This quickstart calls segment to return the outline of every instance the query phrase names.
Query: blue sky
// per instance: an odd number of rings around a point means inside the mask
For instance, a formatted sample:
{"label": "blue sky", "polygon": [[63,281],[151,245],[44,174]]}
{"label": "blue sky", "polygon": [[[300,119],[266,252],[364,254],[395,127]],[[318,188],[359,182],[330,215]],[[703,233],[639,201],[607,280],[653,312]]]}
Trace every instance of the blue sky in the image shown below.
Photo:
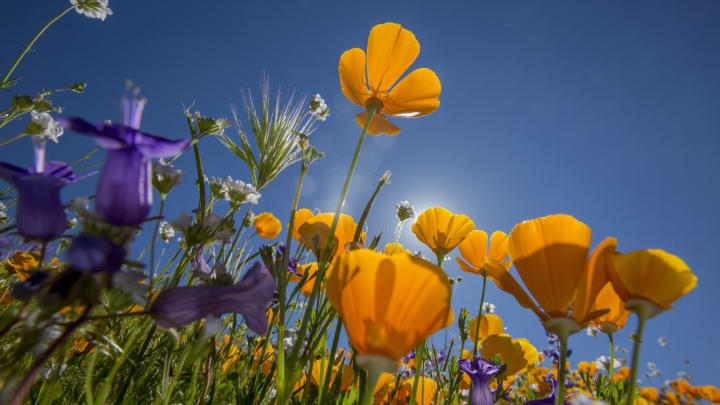
{"label": "blue sky", "polygon": [[[519,221],[555,213],[570,213],[593,228],[593,246],[609,235],[618,237],[620,251],[660,247],[683,258],[699,278],[698,287],[670,310],[649,322],[641,362],[655,361],[666,379],[682,368],[699,384],[717,383],[720,355],[717,316],[720,260],[717,255],[720,196],[715,178],[720,171],[717,155],[720,151],[720,24],[720,3],[708,1],[476,2],[449,5],[438,2],[287,2],[189,1],[157,2],[117,0],[109,4],[115,13],[102,22],[71,13],[51,28],[17,69],[21,84],[0,95],[5,106],[13,95],[87,81],[87,92],[52,97],[68,116],[81,116],[95,122],[121,119],[119,99],[124,78],[132,78],[149,100],[142,128],[169,138],[188,137],[182,106],[192,104],[206,115],[230,117],[230,105],[241,103],[243,90],[256,91],[262,71],[268,74],[271,86],[296,95],[321,93],[332,111],[328,121],[318,126],[310,141],[328,155],[311,169],[300,203],[303,207],[333,210],[359,131],[352,115],[359,111],[340,91],[336,64],[342,51],[354,47],[365,48],[370,27],[391,20],[413,31],[423,48],[413,67],[429,67],[437,73],[443,85],[440,108],[429,117],[393,120],[403,131],[396,137],[369,137],[363,150],[345,210],[357,218],[382,172],[392,170],[392,183],[382,191],[368,221],[371,233],[393,234],[395,202],[410,200],[418,210],[438,205],[471,217],[480,229],[509,231]],[[0,37],[4,38],[0,67],[8,67],[25,42],[66,4],[61,2],[14,2],[5,6],[0,17]],[[494,303],[513,337],[527,337],[541,349],[546,345],[540,324],[530,312],[490,284],[486,300]],[[244,165],[212,138],[201,142],[206,174],[250,180]],[[298,168],[292,167],[264,192],[257,211],[272,211],[286,222]],[[93,147],[91,140],[67,133],[48,152],[51,158],[71,160]],[[607,353],[605,337],[572,336],[573,364]],[[454,297],[454,307],[476,310],[481,280],[466,274]],[[177,162],[189,174],[169,205],[169,218],[194,207],[178,195],[192,192],[192,158],[188,154]],[[2,160],[26,166],[31,162],[30,142],[26,138],[2,149]],[[91,194],[97,180],[92,178],[67,188],[64,198]],[[407,226],[400,241],[411,249],[423,249]],[[632,318],[617,340],[620,346],[630,348],[627,336],[636,323]],[[3,128],[0,140],[15,135],[25,124]],[[672,353],[656,344],[658,336],[667,336]],[[451,276],[462,274],[452,261],[445,266]]]}

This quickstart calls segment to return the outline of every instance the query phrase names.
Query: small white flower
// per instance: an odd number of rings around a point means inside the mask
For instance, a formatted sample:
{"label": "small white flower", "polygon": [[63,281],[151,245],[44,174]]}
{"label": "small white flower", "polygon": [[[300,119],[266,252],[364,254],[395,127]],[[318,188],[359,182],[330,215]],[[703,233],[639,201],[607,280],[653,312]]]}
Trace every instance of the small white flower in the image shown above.
{"label": "small white flower", "polygon": [[315,94],[310,100],[310,113],[317,119],[324,122],[329,115],[329,109],[323,98],[322,98],[320,94]]}
{"label": "small white flower", "polygon": [[483,305],[483,312],[491,314],[495,313],[495,310],[496,308],[494,304],[488,302],[484,302]]}
{"label": "small white flower", "polygon": [[413,218],[415,215],[413,206],[407,201],[402,201],[395,205],[396,209],[397,215],[400,221],[404,221],[408,219]]}
{"label": "small white flower", "polygon": [[[602,355],[596,360],[596,364],[598,368],[603,368],[601,369],[609,370],[610,364],[610,358],[606,356]],[[613,369],[620,367],[621,363],[616,359],[615,358],[613,365]]]}
{"label": "small white flower", "polygon": [[108,0],[70,0],[70,4],[77,6],[76,11],[80,14],[87,16],[89,18],[96,18],[104,21],[107,15],[113,15],[112,10],[108,6]]}
{"label": "small white flower", "polygon": [[648,362],[647,365],[648,369],[653,370],[655,370],[657,368],[655,363],[651,362]]}
{"label": "small white flower", "polygon": [[187,234],[189,230],[192,225],[193,217],[185,212],[181,212],[177,218],[171,221],[170,221],[169,225],[175,230],[184,234]]}
{"label": "small white flower", "polygon": [[662,347],[666,346],[668,342],[667,343],[667,338],[663,337],[659,337],[658,340],[658,344]]}
{"label": "small white flower", "polygon": [[31,111],[32,121],[42,129],[41,133],[37,134],[43,136],[52,140],[53,142],[58,143],[58,138],[64,133],[64,128],[56,121],[52,117],[49,113],[43,112]]}
{"label": "small white flower", "polygon": [[256,191],[253,185],[245,183],[239,180],[234,180],[228,175],[223,181],[222,185],[226,200],[227,200],[233,205],[238,206],[246,202],[249,202],[253,204],[257,204],[261,195],[261,194]]}
{"label": "small white flower", "polygon": [[600,331],[598,328],[594,327],[587,327],[586,330],[586,335],[589,336],[593,337],[597,336],[600,332]]}
{"label": "small white flower", "polygon": [[174,239],[176,232],[172,225],[166,221],[162,221],[160,224],[159,228],[159,232],[162,239],[167,243]]}
{"label": "small white flower", "polygon": [[628,353],[628,349],[622,348],[624,347],[616,346],[615,351],[618,353],[622,354],[626,354]]}
{"label": "small white flower", "polygon": [[688,380],[688,375],[684,370],[683,372],[682,370],[677,372],[677,375],[679,379]]}
{"label": "small white flower", "polygon": [[6,211],[7,207],[6,205],[1,202],[0,203],[0,223],[4,223],[6,221],[7,217]]}
{"label": "small white flower", "polygon": [[180,177],[184,175],[182,171],[174,166],[169,164],[165,164],[161,162],[153,162],[152,166],[153,174],[153,184],[161,194],[166,194],[174,187],[180,183]]}
{"label": "small white flower", "polygon": [[84,197],[80,197],[73,199],[70,203],[70,210],[74,212],[77,216],[84,217],[89,214],[89,199]]}

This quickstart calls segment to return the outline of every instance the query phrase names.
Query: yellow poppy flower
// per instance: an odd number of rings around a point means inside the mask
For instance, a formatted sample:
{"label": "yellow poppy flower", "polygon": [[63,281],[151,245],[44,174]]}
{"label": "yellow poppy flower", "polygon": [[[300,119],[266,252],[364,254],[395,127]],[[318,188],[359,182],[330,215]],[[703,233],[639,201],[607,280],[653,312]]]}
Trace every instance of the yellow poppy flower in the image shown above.
{"label": "yellow poppy flower", "polygon": [[394,135],[399,133],[400,129],[387,120],[384,114],[399,117],[420,117],[431,113],[439,107],[439,97],[441,93],[441,85],[439,79],[432,70],[425,68],[414,70],[398,82],[398,80],[419,55],[420,46],[413,33],[395,23],[384,23],[373,27],[368,38],[367,57],[363,49],[355,48],[346,51],[341,55],[338,68],[342,92],[352,103],[367,109],[356,116],[356,121],[363,128],[368,118],[368,109],[374,104],[377,108],[368,127],[368,133],[375,135],[383,134]]}
{"label": "yellow poppy flower", "polygon": [[429,247],[437,255],[444,255],[448,253],[464,240],[473,229],[475,225],[471,219],[464,215],[454,214],[445,208],[439,207],[434,207],[423,211],[412,226],[412,231],[420,241]]}
{"label": "yellow poppy flower", "polygon": [[455,258],[461,270],[469,273],[482,274],[484,267],[488,261],[493,260],[499,265],[508,269],[512,264],[508,257],[507,244],[508,237],[504,232],[496,231],[491,236],[488,250],[488,237],[486,232],[481,230],[472,230],[462,242],[458,246],[461,255],[468,263],[459,258]]}
{"label": "yellow poppy flower", "polygon": [[[320,259],[320,250],[322,250],[327,240],[334,217],[334,213],[322,213],[307,219],[300,227],[299,231],[302,241],[315,254],[316,258]],[[331,250],[331,256],[342,255],[346,252],[346,246],[353,241],[357,225],[350,215],[340,214],[340,218],[337,225]],[[364,244],[365,238],[365,232],[361,233],[360,241]]]}
{"label": "yellow poppy flower", "polygon": [[[414,405],[426,404],[427,405],[434,403],[435,394],[437,390],[437,383],[433,379],[423,376],[418,378],[418,387]],[[401,381],[401,385],[397,392],[394,404],[409,404],[410,397],[413,390],[414,378],[409,378]],[[439,399],[442,400],[442,391],[439,395]]]}
{"label": "yellow poppy flower", "polygon": [[486,269],[498,288],[515,296],[519,304],[532,310],[540,319],[548,330],[555,333],[555,328],[562,327],[569,333],[576,333],[592,319],[607,311],[590,312],[590,306],[606,281],[596,270],[603,268],[594,264],[610,249],[614,250],[616,240],[609,238],[602,242],[587,259],[591,236],[591,231],[589,227],[571,216],[558,214],[526,221],[514,226],[508,241],[508,251],[518,272],[526,287],[537,302],[533,301],[507,269],[490,262],[486,265]]}
{"label": "yellow poppy flower", "polygon": [[592,362],[582,361],[578,363],[577,367],[577,371],[583,371],[587,373],[593,378],[597,371],[597,366],[596,362]]}
{"label": "yellow poppy flower", "polygon": [[373,390],[374,404],[382,404],[389,403],[391,399],[390,397],[394,389],[396,378],[396,376],[392,374],[387,372],[383,372],[379,377]]}
{"label": "yellow poppy flower", "polygon": [[697,285],[697,278],[683,260],[678,257],[659,249],[649,249],[647,250],[640,250],[616,256],[611,267],[610,276],[613,287],[621,299],[626,302],[626,307],[631,308],[636,304],[643,302],[654,304],[652,312],[648,314],[651,318],[661,311],[670,309],[672,303],[692,290]]}
{"label": "yellow poppy flower", "polygon": [[291,275],[291,281],[300,281],[305,274],[308,273],[307,279],[301,287],[302,294],[309,298],[312,294],[312,291],[314,287],[317,276],[318,266],[318,262],[313,262],[303,265],[298,265],[297,269],[298,275]]}
{"label": "yellow poppy flower", "polygon": [[471,342],[475,342],[491,335],[500,334],[504,333],[504,329],[502,320],[498,315],[492,314],[483,314],[480,321],[478,337],[475,336],[475,332],[477,327],[477,316],[471,319],[468,324],[468,328],[470,335]]}
{"label": "yellow poppy flower", "polygon": [[518,343],[522,346],[524,356],[527,361],[527,365],[525,370],[530,370],[535,367],[536,367],[539,362],[540,355],[536,348],[525,338],[519,338],[512,341]]}
{"label": "yellow poppy flower", "polygon": [[701,397],[706,400],[712,403],[720,403],[720,390],[714,386],[710,385],[704,385],[701,390]]}
{"label": "yellow poppy flower", "polygon": [[[340,391],[346,391],[353,382],[354,376],[353,368],[343,362],[332,366],[330,387],[334,384],[341,367],[342,365],[342,372],[340,384]],[[320,386],[320,382],[325,376],[329,363],[327,359],[317,359],[312,366],[311,373],[312,381],[316,386]]]}
{"label": "yellow poppy flower", "polygon": [[326,282],[327,297],[344,323],[350,342],[358,354],[385,358],[394,368],[394,362],[436,331],[451,325],[454,319],[450,304],[451,286],[446,274],[438,267],[422,259],[406,254],[387,255],[366,249],[359,249],[337,257],[328,271]]}
{"label": "yellow poppy flower", "polygon": [[481,351],[483,359],[491,359],[496,355],[500,355],[502,361],[506,366],[505,376],[511,376],[527,369],[529,365],[529,359],[537,358],[537,350],[526,341],[522,343],[518,340],[514,340],[507,334],[490,335],[481,341]]}
{"label": "yellow poppy flower", "polygon": [[396,243],[389,243],[384,246],[383,252],[388,255],[391,255],[401,253],[411,254],[413,253],[406,249],[405,250],[402,244]]}
{"label": "yellow poppy flower", "polygon": [[295,213],[293,224],[292,234],[292,238],[297,241],[301,241],[301,236],[299,232],[299,228],[310,218],[312,218],[315,214],[311,210],[306,208],[301,208],[303,209],[296,210]]}
{"label": "yellow poppy flower", "polygon": [[625,303],[617,294],[612,286],[612,283],[608,282],[599,292],[594,303],[591,308],[591,312],[601,309],[609,309],[609,311],[603,315],[590,321],[590,324],[598,328],[606,333],[614,333],[623,328],[629,316],[630,312],[625,307]]}
{"label": "yellow poppy flower", "polygon": [[642,387],[644,388],[639,388],[639,392],[642,398],[646,400],[651,403],[655,403],[657,402],[659,398],[659,394],[657,388],[653,387]]}
{"label": "yellow poppy flower", "polygon": [[[16,251],[6,262],[7,266],[14,270],[21,282],[26,281],[29,276],[32,275],[32,271],[39,266],[40,251],[23,252],[21,251]],[[60,263],[56,257],[51,259],[48,267],[50,270],[57,271]]]}
{"label": "yellow poppy flower", "polygon": [[271,213],[267,212],[263,212],[255,217],[254,222],[254,227],[257,234],[261,237],[267,239],[273,239],[277,237],[282,230],[282,226],[280,221]]}

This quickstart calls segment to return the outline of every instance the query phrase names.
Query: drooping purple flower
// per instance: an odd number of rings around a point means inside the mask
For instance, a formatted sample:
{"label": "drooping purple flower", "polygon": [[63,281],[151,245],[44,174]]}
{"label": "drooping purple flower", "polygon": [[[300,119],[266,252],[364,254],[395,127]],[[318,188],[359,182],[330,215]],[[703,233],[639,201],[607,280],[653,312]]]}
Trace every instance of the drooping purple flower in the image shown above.
{"label": "drooping purple flower", "polygon": [[204,247],[201,246],[196,248],[196,253],[191,260],[191,265],[194,273],[199,274],[206,276],[210,276],[213,271],[205,259],[203,254],[204,252]]}
{"label": "drooping purple flower", "polygon": [[94,137],[98,144],[108,150],[106,161],[100,176],[95,199],[95,210],[102,219],[116,226],[137,226],[147,218],[152,204],[152,172],[151,159],[172,156],[178,154],[190,145],[191,140],[182,140],[174,141],[141,132],[139,128],[146,99],[127,95],[123,98],[124,113],[123,124],[107,124],[93,125],[79,118],[63,118],[59,120],[63,127],[79,133]]}
{"label": "drooping purple flower", "polygon": [[[290,256],[289,255],[288,262],[288,268],[287,270],[294,275],[302,277],[302,274],[299,274],[297,270],[297,261],[294,257]],[[277,247],[279,254],[279,259],[282,260],[285,253],[285,246],[281,245],[278,245]]]}
{"label": "drooping purple flower", "polygon": [[557,387],[557,383],[554,377],[550,374],[546,377],[544,377],[545,380],[550,382],[551,387],[551,391],[548,397],[540,399],[528,401],[525,405],[554,405],[556,396]]}
{"label": "drooping purple flower", "polygon": [[502,366],[494,364],[478,356],[475,360],[463,359],[458,362],[458,368],[470,377],[472,384],[472,391],[470,397],[470,405],[493,405],[493,393],[490,387],[490,382],[493,376],[499,372]]}
{"label": "drooping purple flower", "polygon": [[44,162],[44,150],[43,148],[42,164],[36,163],[35,167],[29,170],[23,169],[8,163],[0,162],[0,177],[14,186],[18,193],[18,201],[16,215],[16,226],[18,231],[23,237],[35,239],[50,240],[59,236],[64,232],[66,225],[66,214],[60,198],[61,188],[79,179],[68,165],[63,162],[55,161]]}
{"label": "drooping purple flower", "polygon": [[272,300],[277,287],[268,269],[256,262],[237,284],[229,286],[188,286],[174,288],[161,292],[152,305],[150,310],[159,325],[163,327],[180,327],[209,316],[214,316],[218,317],[226,313],[241,313],[244,317],[249,328],[257,334],[262,335],[267,331],[267,318],[266,311]]}
{"label": "drooping purple flower", "polygon": [[86,234],[82,234],[74,238],[74,239],[67,252],[67,260],[74,269],[89,272],[104,272],[113,273],[119,271],[125,259],[126,250],[105,237]]}

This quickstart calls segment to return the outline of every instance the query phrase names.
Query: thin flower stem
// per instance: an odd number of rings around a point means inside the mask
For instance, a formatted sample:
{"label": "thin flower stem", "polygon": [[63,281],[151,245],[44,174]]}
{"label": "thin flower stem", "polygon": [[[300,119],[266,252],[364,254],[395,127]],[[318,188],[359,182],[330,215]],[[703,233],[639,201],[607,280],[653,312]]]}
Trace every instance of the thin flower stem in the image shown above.
{"label": "thin flower stem", "polygon": [[[279,296],[278,311],[278,321],[277,325],[278,335],[278,342],[282,342],[278,345],[278,365],[277,369],[278,375],[278,397],[281,404],[286,400],[287,383],[285,361],[284,337],[285,327],[286,294],[287,278],[287,270],[289,263],[292,239],[292,232],[294,225],[296,211],[303,182],[308,169],[303,161],[296,187],[290,214],[287,231],[285,248],[283,256],[282,265],[278,275],[279,286],[278,291]],[[309,305],[305,312],[311,312]],[[293,355],[297,352],[294,347]],[[305,333],[303,328],[302,333]]]}
{"label": "thin flower stem", "polygon": [[613,381],[614,373],[614,353],[615,349],[614,344],[614,340],[613,333],[607,332],[610,344],[610,362],[609,375],[610,381]]}
{"label": "thin flower stem", "polygon": [[358,241],[362,233],[362,229],[370,210],[372,207],[377,196],[379,192],[382,188],[387,182],[384,175],[379,182],[371,197],[365,207],[357,225],[353,240],[354,242]]}
{"label": "thin flower stem", "polygon": [[422,374],[424,362],[424,355],[426,343],[427,342],[423,341],[416,347],[415,352],[415,361],[416,359],[415,374],[413,384],[412,392],[410,397],[409,404],[416,404],[415,397],[416,399],[419,380],[421,374]]}
{"label": "thin flower stem", "polygon": [[53,353],[67,338],[71,336],[74,331],[85,322],[92,306],[88,306],[82,314],[76,321],[69,325],[58,339],[54,341],[52,345],[37,359],[28,373],[24,378],[13,395],[9,403],[13,405],[20,405],[37,378],[43,366]]}
{"label": "thin flower stem", "polygon": [[476,323],[475,332],[475,338],[473,344],[473,359],[477,359],[477,341],[479,337],[479,333],[481,318],[482,320],[484,301],[486,288],[487,274],[483,269],[482,273],[483,279],[481,296],[479,309]]}
{"label": "thin flower stem", "polygon": [[567,345],[568,335],[558,335],[558,339],[560,343],[560,361],[559,365],[557,386],[558,388],[556,395],[555,402],[556,405],[560,405],[564,404],[565,388],[566,365],[567,355]]}
{"label": "thin flower stem", "polygon": [[224,260],[224,265],[227,267],[229,263],[229,259],[236,246],[243,229],[244,229],[245,220],[248,216],[250,212],[253,205],[254,204],[250,203],[241,223],[235,235],[230,247],[225,255]]}
{"label": "thin flower stem", "polygon": [[152,292],[154,284],[155,256],[155,248],[159,226],[160,226],[160,220],[163,214],[165,202],[165,197],[164,194],[161,198],[159,213],[155,225],[151,241],[150,254],[150,261],[149,263],[150,267],[148,296],[147,300],[146,307],[149,306],[150,302],[152,298]]}
{"label": "thin flower stem", "polygon": [[[200,215],[198,223],[202,224],[206,215],[205,210],[206,205],[205,198],[205,183],[203,170],[200,155],[199,148],[196,142],[193,145],[194,156],[197,172],[197,179],[196,183],[199,193],[199,201]],[[189,113],[186,113],[186,118],[191,137],[194,141],[198,137],[192,125],[192,120]]]}
{"label": "thin flower stem", "polygon": [[332,371],[340,335],[342,327],[342,321],[338,318],[336,322],[336,327],[333,338],[332,347],[330,352],[329,357],[328,367],[325,373],[325,377],[323,383],[323,385],[318,398],[318,403],[322,404],[327,394],[331,379],[332,375]]}
{"label": "thin flower stem", "polygon": [[642,342],[642,337],[645,323],[649,315],[642,308],[638,308],[636,313],[638,317],[638,327],[634,338],[633,357],[629,384],[630,384],[625,402],[626,405],[632,405],[634,401],[635,387],[636,389],[637,372],[639,360],[640,347]]}
{"label": "thin flower stem", "polygon": [[395,250],[396,250],[399,240],[401,236],[404,225],[404,219],[397,224],[395,234],[393,240],[393,246],[391,251],[391,255],[394,254]]}
{"label": "thin flower stem", "polygon": [[[362,395],[361,405],[372,405],[374,397],[373,395],[375,386],[383,370],[378,370],[374,367],[370,367],[370,368],[367,372],[367,379],[364,391]],[[410,404],[414,404],[414,402],[409,402]]]}
{"label": "thin flower stem", "polygon": [[18,135],[17,135],[2,142],[0,142],[0,147],[2,147],[19,139],[23,137],[23,136],[30,135],[23,132]]}
{"label": "thin flower stem", "polygon": [[44,25],[41,29],[27,44],[23,50],[13,63],[5,74],[0,82],[0,85],[5,84],[8,80],[10,76],[21,61],[34,44],[50,26],[66,14],[73,9],[77,7],[76,5],[72,5],[64,10],[59,14]]}
{"label": "thin flower stem", "polygon": [[100,146],[97,146],[88,153],[85,155],[68,164],[68,166],[73,166],[89,158],[98,151],[100,150]]}

